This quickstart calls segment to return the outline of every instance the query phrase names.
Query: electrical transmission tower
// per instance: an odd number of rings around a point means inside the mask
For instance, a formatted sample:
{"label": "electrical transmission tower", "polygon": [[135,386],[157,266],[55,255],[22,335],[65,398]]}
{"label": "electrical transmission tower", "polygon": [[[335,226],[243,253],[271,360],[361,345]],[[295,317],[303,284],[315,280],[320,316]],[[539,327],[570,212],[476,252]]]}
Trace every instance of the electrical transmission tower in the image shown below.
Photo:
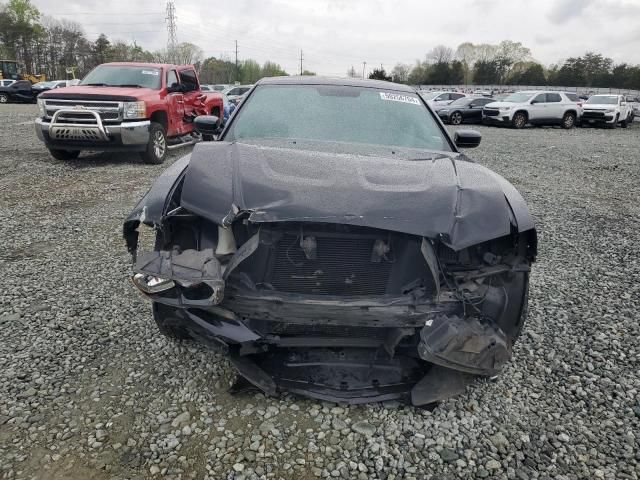
{"label": "electrical transmission tower", "polygon": [[173,0],[168,0],[166,6],[166,17],[168,38],[167,39],[167,48],[168,58],[169,62],[173,63],[177,63],[176,58],[177,36],[176,32],[177,28],[176,25],[176,21],[175,6]]}

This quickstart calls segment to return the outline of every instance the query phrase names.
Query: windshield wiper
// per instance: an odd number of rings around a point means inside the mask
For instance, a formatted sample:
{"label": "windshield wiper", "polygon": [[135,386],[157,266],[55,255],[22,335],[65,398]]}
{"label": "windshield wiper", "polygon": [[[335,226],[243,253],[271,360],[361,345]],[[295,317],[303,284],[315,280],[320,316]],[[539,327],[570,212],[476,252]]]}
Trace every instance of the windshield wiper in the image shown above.
{"label": "windshield wiper", "polygon": [[87,83],[85,84],[80,84],[83,86],[110,86],[105,83]]}
{"label": "windshield wiper", "polygon": [[123,87],[140,88],[145,88],[141,85],[135,84],[120,84],[116,85],[112,85],[115,87]]}

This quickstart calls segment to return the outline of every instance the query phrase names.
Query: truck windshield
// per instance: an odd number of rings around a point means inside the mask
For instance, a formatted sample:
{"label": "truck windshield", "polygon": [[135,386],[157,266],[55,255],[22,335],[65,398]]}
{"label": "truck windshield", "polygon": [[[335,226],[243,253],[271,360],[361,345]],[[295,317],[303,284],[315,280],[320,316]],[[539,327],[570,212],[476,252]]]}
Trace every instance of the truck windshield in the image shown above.
{"label": "truck windshield", "polygon": [[94,86],[133,87],[156,89],[161,89],[161,72],[160,68],[132,66],[108,65],[100,65],[93,70],[82,80],[81,85]]}
{"label": "truck windshield", "polygon": [[258,87],[249,97],[225,136],[225,140],[283,139],[306,140],[316,143],[331,142],[351,144],[403,147],[417,149],[452,151],[449,144],[432,115],[415,93],[386,91],[382,89],[334,85],[266,85]]}
{"label": "truck windshield", "polygon": [[586,104],[607,104],[616,105],[618,102],[618,97],[616,96],[594,95],[596,96],[591,96],[586,102]]}

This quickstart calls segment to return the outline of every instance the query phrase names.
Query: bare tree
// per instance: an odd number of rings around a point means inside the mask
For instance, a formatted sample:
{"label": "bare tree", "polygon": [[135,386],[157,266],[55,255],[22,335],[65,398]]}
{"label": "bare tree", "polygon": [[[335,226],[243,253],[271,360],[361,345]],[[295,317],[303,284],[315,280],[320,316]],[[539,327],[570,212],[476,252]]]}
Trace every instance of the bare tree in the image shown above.
{"label": "bare tree", "polygon": [[453,60],[454,56],[454,52],[451,48],[444,45],[436,45],[427,55],[427,59],[431,61],[436,64],[449,63]]}
{"label": "bare tree", "polygon": [[411,72],[411,66],[406,64],[398,63],[393,69],[391,73],[392,80],[397,83],[405,83],[408,81],[410,70]]}

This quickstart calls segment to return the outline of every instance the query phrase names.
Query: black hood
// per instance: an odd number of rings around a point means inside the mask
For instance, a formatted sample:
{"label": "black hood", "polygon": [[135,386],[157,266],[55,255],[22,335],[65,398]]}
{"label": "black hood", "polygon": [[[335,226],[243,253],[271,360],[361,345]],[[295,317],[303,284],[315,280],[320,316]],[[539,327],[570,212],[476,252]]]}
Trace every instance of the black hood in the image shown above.
{"label": "black hood", "polygon": [[486,168],[470,161],[459,153],[438,154],[434,159],[413,161],[375,156],[341,154],[223,142],[208,142],[195,146],[185,176],[180,203],[183,207],[218,224],[229,223],[239,212],[248,212],[251,222],[277,222],[284,221],[336,223],[371,227],[440,239],[455,250],[510,234],[512,227],[525,231],[534,228],[533,221],[521,196],[509,182]]}

